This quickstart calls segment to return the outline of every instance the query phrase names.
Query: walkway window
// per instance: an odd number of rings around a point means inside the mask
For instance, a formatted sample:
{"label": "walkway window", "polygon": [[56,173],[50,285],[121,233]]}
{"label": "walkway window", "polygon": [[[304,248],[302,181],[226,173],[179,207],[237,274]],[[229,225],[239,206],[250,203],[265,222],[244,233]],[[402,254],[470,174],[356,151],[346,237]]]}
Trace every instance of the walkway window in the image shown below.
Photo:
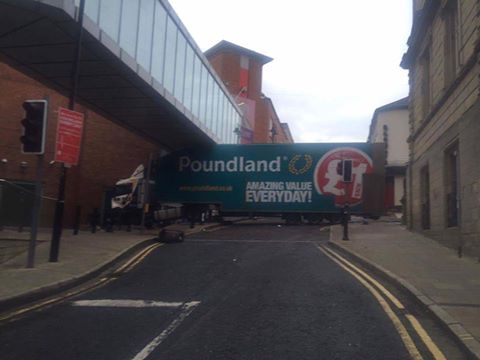
{"label": "walkway window", "polygon": [[155,7],[155,18],[153,38],[152,57],[152,66],[151,64],[152,75],[159,83],[163,83],[163,75],[164,65],[165,49],[166,29],[167,15],[166,11],[159,1],[157,1]]}
{"label": "walkway window", "polygon": [[99,16],[100,28],[109,36],[116,42],[118,41],[121,10],[121,2],[115,1],[102,1],[100,4],[100,12]]}
{"label": "walkway window", "polygon": [[458,156],[459,154],[458,141],[445,151],[445,189],[446,203],[447,227],[453,227],[458,226],[459,212],[459,183],[458,179],[459,165]]}
{"label": "walkway window", "polygon": [[194,62],[194,67],[193,84],[192,107],[192,113],[198,118],[199,118],[200,110],[200,92],[202,76],[202,65],[200,59],[196,56],[195,55]]}
{"label": "walkway window", "polygon": [[206,125],[207,125],[207,118],[206,113],[208,94],[208,71],[204,65],[202,63],[201,68],[201,85],[200,106],[199,120]]}
{"label": "walkway window", "polygon": [[430,192],[429,175],[429,171],[428,164],[421,169],[420,174],[420,189],[421,211],[421,224],[423,229],[430,229]]}
{"label": "walkway window", "polygon": [[133,58],[135,58],[138,29],[139,2],[140,1],[124,1],[122,4],[122,24],[120,30],[120,46]]}
{"label": "walkway window", "polygon": [[219,135],[219,105],[220,90],[217,84],[214,79],[214,88],[212,112],[212,129],[217,136]]}
{"label": "walkway window", "polygon": [[177,49],[176,60],[175,81],[174,95],[181,103],[183,100],[184,85],[185,73],[185,68],[186,46],[186,39],[179,30],[177,33]]}
{"label": "walkway window", "polygon": [[208,74],[208,85],[206,101],[207,103],[206,115],[206,119],[207,127],[213,131],[213,101],[215,92],[214,89],[214,81],[211,75],[212,74]]}
{"label": "walkway window", "polygon": [[227,106],[228,102],[226,97],[222,94],[222,111],[219,113],[221,114],[220,117],[222,124],[222,139],[225,143],[227,140],[227,129],[228,125],[227,112]]}
{"label": "walkway window", "polygon": [[[85,13],[94,23],[98,24],[99,18],[99,16],[100,0],[89,0],[85,2]],[[75,5],[79,6],[79,3]]]}
{"label": "walkway window", "polygon": [[139,27],[137,45],[137,61],[145,70],[150,71],[150,67],[152,46],[153,23],[154,15],[154,0],[141,0],[140,5]]}
{"label": "walkway window", "polygon": [[174,89],[175,65],[176,48],[177,34],[177,28],[175,24],[172,19],[168,16],[167,25],[166,39],[165,56],[165,65],[164,70],[163,83],[166,89],[172,94]]}
{"label": "walkway window", "polygon": [[194,67],[194,54],[193,50],[189,44],[187,44],[186,49],[185,77],[184,84],[184,92],[183,101],[184,105],[189,111],[193,113],[192,102],[193,85]]}

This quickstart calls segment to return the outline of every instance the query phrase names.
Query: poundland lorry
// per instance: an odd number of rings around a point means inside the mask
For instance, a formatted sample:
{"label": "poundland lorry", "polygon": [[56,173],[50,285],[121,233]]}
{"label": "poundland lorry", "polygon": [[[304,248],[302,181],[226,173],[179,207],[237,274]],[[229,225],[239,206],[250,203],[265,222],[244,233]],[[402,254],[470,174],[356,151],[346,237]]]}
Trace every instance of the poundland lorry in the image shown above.
{"label": "poundland lorry", "polygon": [[190,219],[198,218],[200,214],[212,209],[224,216],[248,215],[253,216],[280,215],[289,222],[297,222],[303,219],[314,223],[326,219],[334,222],[338,217],[342,208],[348,205],[351,214],[378,216],[383,212],[384,174],[384,149],[382,144],[354,143],[317,143],[315,144],[281,144],[217,145],[209,147],[187,149],[171,153],[160,158],[155,167],[153,198],[150,202],[154,209],[162,204],[181,204]]}

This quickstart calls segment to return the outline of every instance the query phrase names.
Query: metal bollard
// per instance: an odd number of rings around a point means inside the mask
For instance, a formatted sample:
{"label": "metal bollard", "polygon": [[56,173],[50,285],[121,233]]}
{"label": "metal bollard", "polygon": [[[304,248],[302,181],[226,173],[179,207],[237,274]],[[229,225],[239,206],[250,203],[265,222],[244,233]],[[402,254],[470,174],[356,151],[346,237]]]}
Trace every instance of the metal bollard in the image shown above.
{"label": "metal bollard", "polygon": [[341,218],[343,229],[343,236],[342,240],[348,241],[349,240],[348,229],[348,224],[350,215],[350,211],[348,203],[346,203],[342,209]]}

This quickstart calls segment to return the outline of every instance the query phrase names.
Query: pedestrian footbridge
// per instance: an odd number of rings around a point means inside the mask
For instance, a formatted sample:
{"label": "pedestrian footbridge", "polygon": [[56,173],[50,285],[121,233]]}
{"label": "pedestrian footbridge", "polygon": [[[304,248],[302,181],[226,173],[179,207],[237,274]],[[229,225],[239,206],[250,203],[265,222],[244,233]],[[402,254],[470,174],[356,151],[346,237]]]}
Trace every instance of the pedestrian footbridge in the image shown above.
{"label": "pedestrian footbridge", "polygon": [[[171,150],[187,146],[215,143],[237,143],[237,130],[241,121],[241,111],[170,5],[167,0],[85,0],[85,10],[83,24],[84,34],[81,52],[78,100],[92,109],[127,128]],[[0,0],[0,48],[1,60],[65,94],[70,92],[72,67],[75,58],[76,26],[81,0]]]}

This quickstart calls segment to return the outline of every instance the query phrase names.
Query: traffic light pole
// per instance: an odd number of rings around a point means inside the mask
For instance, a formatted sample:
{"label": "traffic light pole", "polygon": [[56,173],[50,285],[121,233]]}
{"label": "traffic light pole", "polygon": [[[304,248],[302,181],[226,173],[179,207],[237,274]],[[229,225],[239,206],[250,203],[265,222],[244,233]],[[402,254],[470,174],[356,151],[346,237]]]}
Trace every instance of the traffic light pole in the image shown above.
{"label": "traffic light pole", "polygon": [[37,235],[39,215],[40,211],[41,203],[42,188],[43,170],[43,162],[44,158],[43,154],[41,155],[37,155],[37,159],[36,178],[35,187],[34,202],[32,212],[32,220],[30,238],[28,252],[27,268],[34,268],[35,252]]}
{"label": "traffic light pole", "polygon": [[[63,163],[61,170],[58,195],[56,202],[51,244],[49,262],[57,262],[59,253],[60,242],[63,225],[65,190],[67,174],[67,167]],[[71,75],[71,86],[69,98],[69,109],[74,111],[77,93],[81,52],[82,39],[83,35],[83,20],[85,4],[85,0],[80,0],[78,18],[77,23],[78,29],[75,52]]]}

